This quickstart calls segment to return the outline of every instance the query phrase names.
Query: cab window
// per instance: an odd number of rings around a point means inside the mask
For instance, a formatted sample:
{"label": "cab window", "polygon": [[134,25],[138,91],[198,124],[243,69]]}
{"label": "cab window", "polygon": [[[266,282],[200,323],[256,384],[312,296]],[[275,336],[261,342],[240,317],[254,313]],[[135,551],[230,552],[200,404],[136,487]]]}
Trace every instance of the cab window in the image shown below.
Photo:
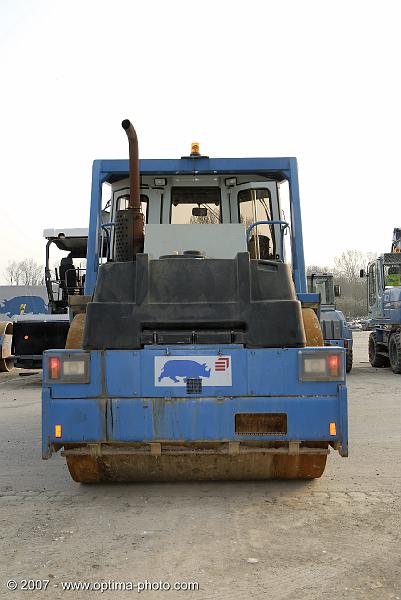
{"label": "cab window", "polygon": [[221,223],[221,203],[220,188],[215,188],[211,187],[205,188],[188,187],[190,188],[179,187],[171,189],[170,223],[175,224],[217,224]]}
{"label": "cab window", "polygon": [[368,287],[369,305],[371,306],[375,304],[376,300],[377,281],[376,268],[376,264],[374,263],[369,266],[368,275]]}
{"label": "cab window", "polygon": [[[260,221],[272,220],[272,209],[270,192],[266,189],[249,189],[238,192],[238,202],[239,220],[247,228],[253,223]],[[248,244],[248,249],[252,258],[272,259],[275,258],[275,248],[274,229],[273,225],[258,225],[252,230],[250,240]]]}
{"label": "cab window", "polygon": [[[117,198],[116,210],[119,211],[127,210],[129,207],[130,198],[129,194],[125,193]],[[149,222],[148,221],[148,209],[149,199],[147,195],[141,194],[140,196],[141,206],[144,217],[145,223]]]}
{"label": "cab window", "polygon": [[401,286],[401,264],[394,264],[392,265],[384,265],[384,281],[385,287],[390,287]]}
{"label": "cab window", "polygon": [[320,293],[321,299],[321,304],[326,305],[335,304],[334,292],[334,288],[332,278],[322,276],[314,275],[312,276],[308,276],[308,291],[312,293]]}

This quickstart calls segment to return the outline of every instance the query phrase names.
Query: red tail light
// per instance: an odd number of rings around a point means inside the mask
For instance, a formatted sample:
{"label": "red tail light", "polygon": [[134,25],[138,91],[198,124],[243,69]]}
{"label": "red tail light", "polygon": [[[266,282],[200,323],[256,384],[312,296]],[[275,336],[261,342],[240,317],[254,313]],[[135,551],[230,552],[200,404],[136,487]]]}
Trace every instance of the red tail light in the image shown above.
{"label": "red tail light", "polygon": [[338,348],[330,350],[321,348],[321,349],[316,348],[315,350],[306,349],[299,352],[299,379],[304,382],[309,381],[344,381],[345,375],[344,350]]}
{"label": "red tail light", "polygon": [[49,379],[51,380],[55,380],[59,379],[60,375],[60,367],[61,363],[60,358],[56,357],[50,357],[49,362]]}
{"label": "red tail light", "polygon": [[332,354],[327,357],[328,367],[329,372],[330,376],[338,376],[340,373],[340,361],[342,357],[338,354]]}
{"label": "red tail light", "polygon": [[50,354],[47,359],[48,363],[47,374],[47,380],[49,383],[62,384],[70,383],[85,384],[90,382],[90,353],[74,351],[70,353],[69,352],[59,350],[56,355]]}

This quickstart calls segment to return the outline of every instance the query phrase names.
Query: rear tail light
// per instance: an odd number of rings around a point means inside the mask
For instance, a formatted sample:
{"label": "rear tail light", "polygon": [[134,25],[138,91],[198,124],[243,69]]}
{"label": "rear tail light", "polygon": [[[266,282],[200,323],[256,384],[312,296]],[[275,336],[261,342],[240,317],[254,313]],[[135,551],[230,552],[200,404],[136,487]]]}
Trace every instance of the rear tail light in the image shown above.
{"label": "rear tail light", "polygon": [[60,358],[56,357],[50,357],[49,360],[49,369],[48,371],[50,380],[55,380],[59,379],[60,375],[60,367],[61,363]]}
{"label": "rear tail light", "polygon": [[340,372],[340,368],[341,356],[337,354],[331,354],[327,359],[329,375],[334,377],[338,377]]}
{"label": "rear tail light", "polygon": [[299,370],[299,377],[301,381],[344,381],[344,352],[337,350],[335,351],[331,349],[330,351],[300,351]]}
{"label": "rear tail light", "polygon": [[68,352],[55,356],[53,355],[47,356],[48,365],[47,374],[47,381],[50,383],[89,383],[90,380],[89,365],[90,354],[83,352]]}

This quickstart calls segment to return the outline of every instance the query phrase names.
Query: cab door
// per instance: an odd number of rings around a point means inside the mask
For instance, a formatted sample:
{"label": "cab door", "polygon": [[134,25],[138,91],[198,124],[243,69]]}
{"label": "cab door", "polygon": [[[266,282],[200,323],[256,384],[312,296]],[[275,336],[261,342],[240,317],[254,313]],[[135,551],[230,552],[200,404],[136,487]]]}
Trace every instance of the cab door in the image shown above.
{"label": "cab door", "polygon": [[[243,223],[246,228],[258,221],[275,221],[280,220],[280,209],[278,200],[277,187],[276,182],[270,182],[263,181],[243,184],[229,188],[231,221],[233,223]],[[252,230],[250,240],[248,246],[252,258],[273,259],[285,259],[281,254],[280,244],[281,230],[280,225],[258,225]]]}
{"label": "cab door", "polygon": [[378,267],[377,262],[371,262],[368,267],[368,300],[369,314],[374,318],[378,318],[382,316],[382,304],[381,299],[382,293],[381,282],[379,278]]}

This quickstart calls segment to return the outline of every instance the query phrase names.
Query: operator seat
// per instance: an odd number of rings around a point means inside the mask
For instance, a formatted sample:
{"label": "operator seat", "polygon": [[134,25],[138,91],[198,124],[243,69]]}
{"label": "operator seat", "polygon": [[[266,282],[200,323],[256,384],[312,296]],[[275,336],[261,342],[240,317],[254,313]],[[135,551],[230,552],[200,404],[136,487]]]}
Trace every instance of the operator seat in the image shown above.
{"label": "operator seat", "polygon": [[74,294],[77,286],[77,276],[76,272],[71,255],[69,254],[68,256],[61,259],[59,271],[60,275],[60,286],[62,290],[62,296],[64,301],[67,302],[69,294]]}
{"label": "operator seat", "polygon": [[270,251],[270,240],[268,236],[262,235],[258,235],[259,248],[260,256],[257,256],[257,251],[256,236],[252,235],[248,243],[248,250],[250,254],[251,258],[256,259],[256,258],[265,259],[272,259],[273,257]]}

